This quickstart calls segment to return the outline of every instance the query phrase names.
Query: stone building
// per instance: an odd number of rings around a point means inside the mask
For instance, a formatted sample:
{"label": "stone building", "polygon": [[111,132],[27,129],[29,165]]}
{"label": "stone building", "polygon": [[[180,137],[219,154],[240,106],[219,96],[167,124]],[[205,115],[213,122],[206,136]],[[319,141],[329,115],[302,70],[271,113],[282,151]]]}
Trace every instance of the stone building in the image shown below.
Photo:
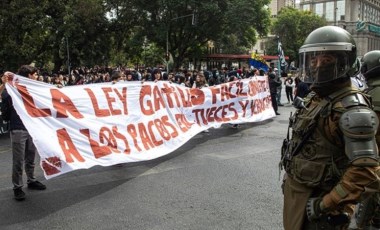
{"label": "stone building", "polygon": [[330,1],[322,0],[295,0],[294,2],[296,7],[303,10],[309,10],[323,17],[328,21],[330,25],[335,25],[343,28],[352,34],[356,42],[358,50],[358,57],[362,56],[367,52],[373,50],[380,50],[380,0],[328,0]]}
{"label": "stone building", "polygon": [[[352,34],[356,42],[358,50],[358,57],[362,56],[367,52],[373,50],[380,50],[380,0],[273,0],[269,6],[272,12],[272,17],[276,17],[282,7],[289,6],[302,10],[309,10],[326,19],[330,25],[335,25],[343,28]],[[253,49],[258,51],[260,53],[264,53],[263,46],[259,41]]]}

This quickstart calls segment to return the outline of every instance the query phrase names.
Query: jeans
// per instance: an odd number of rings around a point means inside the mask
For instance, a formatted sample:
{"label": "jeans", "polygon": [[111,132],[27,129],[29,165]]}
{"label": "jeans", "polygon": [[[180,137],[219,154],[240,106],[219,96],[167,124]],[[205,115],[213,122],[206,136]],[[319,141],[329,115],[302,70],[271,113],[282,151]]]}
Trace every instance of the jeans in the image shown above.
{"label": "jeans", "polygon": [[277,113],[278,109],[277,98],[277,94],[273,93],[271,93],[271,100],[272,106],[275,112]]}
{"label": "jeans", "polygon": [[22,177],[23,173],[23,167],[25,168],[25,172],[27,177],[27,182],[32,182],[36,180],[34,175],[35,163],[35,156],[37,151],[32,140],[32,138],[26,130],[12,130],[10,133],[12,153],[13,153],[12,179],[13,186],[14,189],[23,187],[23,181]]}
{"label": "jeans", "polygon": [[285,88],[286,94],[286,96],[289,103],[290,101],[293,102],[293,87],[287,87]]}
{"label": "jeans", "polygon": [[277,88],[277,93],[276,97],[277,103],[279,106],[281,103],[281,96],[282,86],[278,87]]}

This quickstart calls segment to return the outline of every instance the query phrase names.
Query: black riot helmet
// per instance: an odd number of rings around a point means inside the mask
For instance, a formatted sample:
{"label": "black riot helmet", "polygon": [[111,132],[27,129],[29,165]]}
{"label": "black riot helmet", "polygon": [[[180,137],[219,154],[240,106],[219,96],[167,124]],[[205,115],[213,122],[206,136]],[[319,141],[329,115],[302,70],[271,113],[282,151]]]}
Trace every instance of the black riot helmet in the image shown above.
{"label": "black riot helmet", "polygon": [[365,54],[362,59],[362,63],[361,72],[366,79],[368,80],[369,78],[376,77],[376,76],[380,77],[380,50],[374,50]]}
{"label": "black riot helmet", "polygon": [[350,33],[340,27],[332,26],[324,26],[312,31],[308,36],[299,51],[301,76],[301,80],[307,83],[326,83],[336,79],[350,77],[357,73],[358,69],[358,63],[356,55],[356,45],[354,40]]}

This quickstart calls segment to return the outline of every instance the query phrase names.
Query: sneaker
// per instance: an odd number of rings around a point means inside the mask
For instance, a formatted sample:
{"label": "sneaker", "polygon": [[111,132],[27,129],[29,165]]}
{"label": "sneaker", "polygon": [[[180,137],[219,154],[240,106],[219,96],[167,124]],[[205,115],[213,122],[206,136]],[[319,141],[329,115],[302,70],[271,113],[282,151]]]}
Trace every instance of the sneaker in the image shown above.
{"label": "sneaker", "polygon": [[14,189],[14,196],[15,200],[20,201],[25,200],[26,196],[21,187],[19,188]]}
{"label": "sneaker", "polygon": [[280,113],[276,112],[275,113],[276,115],[280,115]]}
{"label": "sneaker", "polygon": [[209,133],[209,129],[208,131],[207,129],[202,132],[204,133]]}
{"label": "sneaker", "polygon": [[46,188],[46,186],[38,181],[35,181],[28,183],[28,188],[34,190],[45,190]]}
{"label": "sneaker", "polygon": [[285,106],[283,104],[279,103],[278,102],[278,106]]}

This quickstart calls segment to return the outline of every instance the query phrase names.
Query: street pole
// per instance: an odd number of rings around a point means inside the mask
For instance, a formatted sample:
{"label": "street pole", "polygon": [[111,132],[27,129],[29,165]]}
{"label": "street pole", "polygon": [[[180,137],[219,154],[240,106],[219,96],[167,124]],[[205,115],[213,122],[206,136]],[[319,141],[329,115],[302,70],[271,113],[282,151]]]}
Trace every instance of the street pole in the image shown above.
{"label": "street pole", "polygon": [[279,48],[280,39],[279,36],[277,36],[278,40],[278,77],[282,76],[281,75],[281,56]]}
{"label": "street pole", "polygon": [[146,52],[147,46],[146,41],[147,43],[146,38],[144,38],[143,47],[143,55],[144,69],[146,69]]}
{"label": "street pole", "polygon": [[169,30],[167,27],[166,40],[166,54],[165,58],[166,62],[166,69],[168,75],[169,73],[169,57],[168,59],[169,55]]}
{"label": "street pole", "polygon": [[[166,65],[167,73],[169,73],[169,62],[170,58],[169,51],[169,27],[167,27],[166,36],[166,57],[165,55],[166,61]],[[192,25],[195,25],[197,23],[197,19],[195,17],[195,12],[197,11],[194,11],[194,13],[181,16],[170,19],[171,21],[183,18],[190,17],[190,16],[193,17],[192,21]]]}
{"label": "street pole", "polygon": [[66,41],[67,55],[67,62],[68,72],[68,76],[70,76],[70,63],[69,48],[69,43],[67,35],[66,37]]}

